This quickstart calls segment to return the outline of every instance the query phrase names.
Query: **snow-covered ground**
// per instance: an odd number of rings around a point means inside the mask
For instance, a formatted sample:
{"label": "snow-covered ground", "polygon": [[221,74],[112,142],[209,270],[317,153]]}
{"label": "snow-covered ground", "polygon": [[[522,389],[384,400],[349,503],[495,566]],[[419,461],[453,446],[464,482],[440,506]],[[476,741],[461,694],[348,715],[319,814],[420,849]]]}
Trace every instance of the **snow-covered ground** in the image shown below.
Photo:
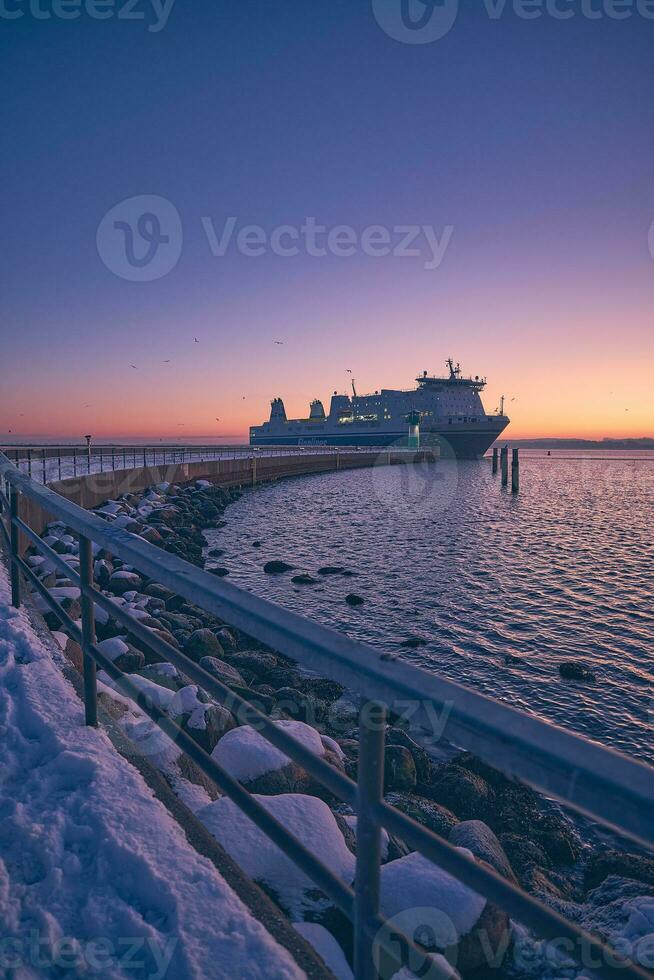
{"label": "snow-covered ground", "polygon": [[25,613],[10,607],[6,571],[0,564],[0,959],[0,975],[29,980],[46,977],[159,978],[299,978],[305,976],[290,956],[256,920],[211,864],[191,847],[180,828],[136,771],[117,753],[103,731],[85,728],[81,703],[53,657],[35,633]]}

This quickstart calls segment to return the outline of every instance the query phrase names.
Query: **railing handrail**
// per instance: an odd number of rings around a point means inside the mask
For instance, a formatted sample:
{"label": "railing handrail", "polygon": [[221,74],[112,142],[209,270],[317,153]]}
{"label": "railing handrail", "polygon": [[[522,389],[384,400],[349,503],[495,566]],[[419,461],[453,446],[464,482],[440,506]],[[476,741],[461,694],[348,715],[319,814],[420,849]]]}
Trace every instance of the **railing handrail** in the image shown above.
{"label": "railing handrail", "polygon": [[[358,691],[365,700],[384,703],[397,713],[408,699],[417,709],[408,726],[418,741],[429,747],[431,719],[426,705],[449,711],[445,727],[448,741],[468,750],[509,776],[515,776],[642,843],[654,843],[654,782],[652,769],[633,759],[459,685],[397,660],[390,660],[371,647],[304,618],[215,577],[88,512],[20,472],[0,452],[0,475],[12,488],[11,532],[26,526],[15,513],[16,494],[22,494],[79,534],[81,541],[93,541],[164,586],[301,664]],[[378,800],[366,814],[359,810],[360,822],[377,825],[391,822],[398,833],[404,828],[421,850],[466,884],[503,905],[512,915],[550,935],[573,935],[606,952],[604,945],[497,875],[465,858],[445,841]],[[232,693],[197,665],[134,621],[133,632],[143,631],[153,649],[162,651],[172,662],[183,661],[185,671],[219,698]],[[85,651],[129,690],[135,686],[99,652],[93,643],[79,635]],[[314,765],[320,779],[320,767],[293,745],[294,739],[265,731],[265,736],[278,744],[292,757]],[[109,603],[83,576],[77,576],[84,598]],[[48,592],[21,558],[16,561],[42,594]],[[353,797],[355,784],[340,784],[345,798],[361,804],[361,790]],[[620,965],[621,975],[646,976],[638,967]],[[152,704],[140,696],[137,703],[155,720]],[[216,764],[197,747],[205,771]],[[79,634],[79,628],[66,617],[63,626]],[[599,971],[613,976],[610,964]],[[117,607],[121,620],[132,618]],[[41,552],[49,547],[41,542]]]}

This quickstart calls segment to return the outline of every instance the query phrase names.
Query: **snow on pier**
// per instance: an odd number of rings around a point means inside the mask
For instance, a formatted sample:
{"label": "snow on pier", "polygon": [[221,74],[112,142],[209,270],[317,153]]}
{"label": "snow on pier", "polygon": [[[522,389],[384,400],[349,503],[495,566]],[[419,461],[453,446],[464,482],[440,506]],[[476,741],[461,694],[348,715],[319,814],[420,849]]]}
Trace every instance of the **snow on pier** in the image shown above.
{"label": "snow on pier", "polygon": [[84,726],[83,705],[22,611],[11,608],[5,569],[0,565],[0,919],[0,971],[27,978],[65,974],[115,978],[208,977],[296,979],[305,976],[288,953],[259,924],[209,860],[196,853],[183,832],[136,771],[117,753],[105,733]]}

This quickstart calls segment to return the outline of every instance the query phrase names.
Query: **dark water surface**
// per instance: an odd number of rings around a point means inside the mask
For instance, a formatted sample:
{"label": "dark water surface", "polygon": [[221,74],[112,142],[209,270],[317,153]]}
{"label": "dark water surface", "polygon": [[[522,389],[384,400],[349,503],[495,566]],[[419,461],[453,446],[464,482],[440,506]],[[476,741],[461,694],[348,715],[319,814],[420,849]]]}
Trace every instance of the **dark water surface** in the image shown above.
{"label": "dark water surface", "polygon": [[[385,650],[396,652],[410,634],[425,638],[426,646],[401,652],[407,660],[654,763],[654,536],[651,519],[654,500],[654,453],[558,452],[549,457],[535,451],[522,453],[520,495],[502,490],[487,461],[471,462],[442,461],[432,466],[375,468],[287,480],[248,491],[227,512],[227,527],[207,534],[212,546],[226,549],[223,557],[208,562],[229,568],[231,582]],[[323,565],[343,565],[357,577],[325,577],[315,586],[293,586],[290,575],[266,576],[261,567],[269,559],[282,559],[314,574]],[[582,659],[597,672],[596,684],[565,681],[558,675],[559,662]],[[365,604],[353,609],[344,600],[349,591],[364,597]],[[505,655],[522,658],[522,663],[505,664]]]}

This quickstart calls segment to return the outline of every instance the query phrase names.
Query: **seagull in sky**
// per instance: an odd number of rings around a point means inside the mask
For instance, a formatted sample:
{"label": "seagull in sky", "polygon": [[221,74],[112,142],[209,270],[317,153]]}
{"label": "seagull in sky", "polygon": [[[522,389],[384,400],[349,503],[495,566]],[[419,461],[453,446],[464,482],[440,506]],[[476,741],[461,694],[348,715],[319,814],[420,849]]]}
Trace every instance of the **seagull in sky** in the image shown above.
{"label": "seagull in sky", "polygon": [[282,341],[278,340],[274,340],[274,344],[278,345],[282,345],[285,343]]}
{"label": "seagull in sky", "polygon": [[165,360],[162,362],[167,364],[172,362],[171,361],[170,359],[169,359]]}
{"label": "seagull in sky", "polygon": [[134,364],[132,364],[130,365],[132,369],[137,369],[137,366]]}
{"label": "seagull in sky", "polygon": [[352,374],[352,370],[350,369],[346,369],[346,373],[348,373]]}
{"label": "seagull in sky", "polygon": [[199,339],[196,337],[194,337],[194,341],[197,345],[199,343]]}

